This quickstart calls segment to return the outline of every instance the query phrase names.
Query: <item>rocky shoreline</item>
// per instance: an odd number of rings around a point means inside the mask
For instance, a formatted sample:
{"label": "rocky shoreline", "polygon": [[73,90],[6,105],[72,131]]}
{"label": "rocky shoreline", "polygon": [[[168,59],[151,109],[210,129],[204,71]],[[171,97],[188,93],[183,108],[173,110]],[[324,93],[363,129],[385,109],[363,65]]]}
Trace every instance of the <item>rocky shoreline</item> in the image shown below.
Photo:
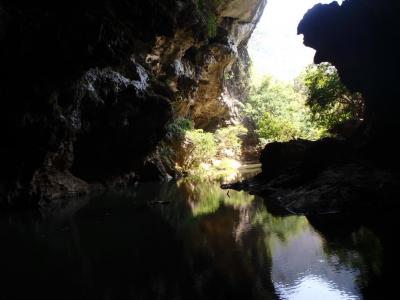
{"label": "rocky shoreline", "polygon": [[301,214],[310,216],[317,215],[342,213],[347,214],[387,211],[396,208],[398,204],[400,177],[397,173],[378,162],[367,158],[369,157],[363,154],[363,149],[358,149],[349,142],[342,140],[327,138],[317,141],[295,140],[285,143],[274,143],[267,145],[261,155],[262,173],[248,180],[232,184],[222,185],[224,189],[244,190],[263,197],[272,206],[284,213]]}

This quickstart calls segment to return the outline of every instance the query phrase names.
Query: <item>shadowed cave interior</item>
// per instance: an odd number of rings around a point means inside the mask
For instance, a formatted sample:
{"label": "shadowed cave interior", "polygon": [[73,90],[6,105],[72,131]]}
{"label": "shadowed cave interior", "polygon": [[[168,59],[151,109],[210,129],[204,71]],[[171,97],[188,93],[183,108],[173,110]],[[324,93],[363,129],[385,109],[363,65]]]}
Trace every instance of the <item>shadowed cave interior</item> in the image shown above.
{"label": "shadowed cave interior", "polygon": [[[1,235],[9,246],[1,251],[4,276],[9,278],[5,299],[13,299],[20,271],[22,284],[30,287],[36,296],[44,291],[28,281],[38,273],[45,281],[49,274],[58,273],[61,282],[86,264],[74,262],[70,270],[64,260],[48,273],[36,271],[42,261],[50,266],[59,253],[71,246],[71,258],[94,255],[80,274],[86,289],[75,286],[69,293],[60,282],[60,299],[127,299],[188,299],[222,299],[233,298],[270,299],[284,297],[281,286],[273,282],[276,278],[260,266],[279,260],[272,250],[263,256],[260,241],[272,233],[260,225],[261,211],[267,209],[276,224],[288,217],[303,216],[327,253],[342,253],[354,247],[366,261],[379,261],[379,272],[365,272],[366,285],[360,284],[360,297],[375,299],[394,290],[396,247],[392,236],[396,227],[400,161],[396,137],[400,129],[398,81],[399,64],[400,4],[394,0],[346,0],[342,3],[318,4],[308,11],[298,25],[298,34],[304,35],[304,44],[316,50],[315,63],[328,62],[335,66],[343,83],[350,91],[361,93],[364,100],[365,114],[361,125],[347,138],[327,137],[316,141],[300,140],[268,143],[260,154],[261,173],[241,181],[222,185],[224,189],[245,191],[238,195],[258,198],[250,210],[228,200],[225,191],[205,187],[220,198],[203,210],[217,215],[196,214],[195,198],[206,193],[195,185],[161,188],[158,184],[179,176],[165,161],[160,143],[169,139],[169,124],[180,118],[190,119],[195,129],[211,132],[235,123],[240,117],[239,109],[249,96],[250,61],[247,44],[267,4],[267,0],[150,0],[48,1],[0,0],[0,177]],[[133,230],[128,212],[153,231],[148,245],[136,248],[135,241],[112,240],[124,228],[130,228],[120,236],[137,235],[139,243],[146,243],[146,233]],[[156,204],[167,204],[184,193],[190,204],[177,203],[180,214],[176,216],[168,210],[154,212],[141,202],[150,199]],[[225,247],[230,248],[231,261],[221,256],[211,271],[201,268],[210,263],[209,252],[222,254]],[[112,209],[123,217],[102,221],[98,229],[87,221],[98,217],[98,211],[114,214]],[[122,192],[140,187],[156,181],[160,196],[150,189],[125,196]],[[130,253],[147,253],[157,259],[148,266],[139,264],[140,255],[132,257]],[[95,277],[98,260],[108,274],[115,272],[119,279]],[[61,224],[71,217],[75,219],[67,227],[73,231],[60,236],[49,234],[52,230],[64,230]],[[380,249],[372,260],[363,239]],[[129,197],[139,199],[135,209],[123,207]],[[104,260],[109,252],[112,258],[122,253],[117,265]],[[197,257],[180,266],[180,258],[194,253]],[[186,231],[193,235],[188,246],[180,240]],[[137,274],[121,266],[125,260],[133,268],[139,265]],[[121,201],[108,206],[102,202],[114,197]],[[239,231],[238,224],[250,226],[254,231]],[[29,253],[25,262],[13,254],[16,247],[20,256]],[[104,281],[110,282],[110,289],[96,289]],[[236,271],[227,269],[234,260],[239,260]],[[100,235],[109,230],[105,237],[114,243],[114,249]],[[42,233],[51,237],[48,244],[40,240]],[[207,247],[196,242],[207,235]],[[248,250],[239,243],[248,240],[252,243]],[[52,288],[44,293],[45,297],[55,297]],[[37,262],[32,250],[42,251]],[[177,264],[182,268],[182,273],[171,271]],[[179,147],[171,142],[171,149],[179,154]],[[7,257],[17,264],[15,273]],[[32,246],[24,234],[33,236]],[[201,274],[194,279],[184,274]],[[212,295],[205,293],[206,288],[216,292]],[[337,255],[345,265],[345,255]],[[220,281],[222,286],[215,287],[213,281]],[[25,293],[21,291],[15,294],[18,299]],[[370,232],[378,237],[379,243],[372,238]],[[165,249],[161,257],[156,249]],[[353,266],[362,264],[352,259]],[[59,221],[49,221],[51,215]],[[229,236],[235,230],[237,238]],[[136,283],[124,285],[124,280]]]}

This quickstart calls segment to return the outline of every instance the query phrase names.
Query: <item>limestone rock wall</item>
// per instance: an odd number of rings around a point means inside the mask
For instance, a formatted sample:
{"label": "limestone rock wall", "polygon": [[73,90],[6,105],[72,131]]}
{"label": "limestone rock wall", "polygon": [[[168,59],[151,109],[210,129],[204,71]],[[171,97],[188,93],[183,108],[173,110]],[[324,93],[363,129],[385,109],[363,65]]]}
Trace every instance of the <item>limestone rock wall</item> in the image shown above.
{"label": "limestone rock wall", "polygon": [[113,1],[71,0],[50,1],[2,0],[0,4],[0,133],[2,140],[0,147],[0,205],[35,205],[70,195],[84,194],[94,189],[124,185],[143,179],[158,179],[163,176],[162,167],[148,158],[165,133],[165,125],[177,116],[192,118],[198,127],[211,130],[234,119],[241,91],[230,91],[226,82],[228,73],[246,64],[246,43],[265,5],[265,0],[249,1],[179,0],[117,0]]}

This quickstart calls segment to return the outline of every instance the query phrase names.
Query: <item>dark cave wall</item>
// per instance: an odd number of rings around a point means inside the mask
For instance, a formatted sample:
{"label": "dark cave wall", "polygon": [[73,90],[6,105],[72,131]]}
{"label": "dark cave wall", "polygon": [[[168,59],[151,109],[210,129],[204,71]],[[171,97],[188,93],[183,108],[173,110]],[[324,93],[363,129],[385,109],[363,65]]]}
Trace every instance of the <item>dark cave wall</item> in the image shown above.
{"label": "dark cave wall", "polygon": [[265,5],[266,0],[237,1],[188,0],[140,1],[131,0],[99,1],[43,1],[5,0],[0,2],[0,133],[2,140],[0,147],[0,205],[35,205],[60,197],[86,193],[93,189],[121,186],[143,179],[159,179],[165,175],[161,166],[151,160],[152,152],[165,133],[165,125],[177,116],[193,118],[199,128],[213,128],[235,117],[236,98],[229,102],[219,96],[225,91],[224,74],[241,63],[247,42]]}
{"label": "dark cave wall", "polygon": [[328,5],[317,5],[308,11],[299,25],[298,32],[304,35],[304,44],[317,50],[314,61],[318,63],[327,61],[336,66],[344,84],[352,90],[363,93],[366,104],[366,115],[364,125],[364,138],[376,144],[383,143],[389,145],[400,128],[400,120],[398,116],[400,111],[399,94],[397,86],[399,68],[400,64],[397,58],[400,50],[399,40],[400,36],[400,2],[392,0],[345,0],[341,6],[334,2]]}
{"label": "dark cave wall", "polygon": [[[34,204],[40,199],[48,199],[76,192],[85,193],[89,190],[86,181],[101,180],[132,172],[134,165],[140,163],[163,135],[164,126],[172,114],[169,100],[160,94],[154,93],[148,83],[148,74],[138,62],[156,35],[170,36],[179,24],[180,13],[176,2],[171,1],[161,4],[157,1],[138,2],[130,1],[68,1],[49,2],[3,1],[0,6],[2,18],[0,41],[0,86],[1,135],[3,139],[1,147],[0,203],[14,203],[22,200],[25,207],[27,199]],[[168,13],[164,5],[177,11],[175,15]]]}

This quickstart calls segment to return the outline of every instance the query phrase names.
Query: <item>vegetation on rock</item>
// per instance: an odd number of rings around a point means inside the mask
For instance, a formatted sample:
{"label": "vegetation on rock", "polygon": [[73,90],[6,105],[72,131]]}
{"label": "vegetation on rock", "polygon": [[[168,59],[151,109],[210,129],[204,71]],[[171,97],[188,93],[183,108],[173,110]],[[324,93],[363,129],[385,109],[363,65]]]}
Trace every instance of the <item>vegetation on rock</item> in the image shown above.
{"label": "vegetation on rock", "polygon": [[217,25],[218,27],[216,12],[217,8],[221,1],[222,0],[198,0],[196,4],[197,4],[197,9],[199,13],[199,14],[203,19],[207,26],[208,37],[213,38],[216,36],[217,32]]}
{"label": "vegetation on rock", "polygon": [[[320,65],[310,65],[304,71],[293,83],[289,83],[278,81],[269,76],[265,77],[260,83],[253,85],[248,99],[241,110],[241,116],[256,126],[252,133],[258,136],[259,144],[263,145],[274,142],[285,142],[298,139],[309,140],[316,140],[325,136],[334,135],[334,129],[345,121],[362,119],[363,107],[363,100],[359,94],[352,93],[342,84],[335,68],[329,64],[325,63]],[[236,173],[240,159],[242,155],[243,141],[248,130],[241,125],[224,127],[217,130],[213,133],[195,128],[193,120],[178,118],[168,126],[168,139],[163,142],[161,154],[172,170],[181,175],[203,180],[214,180],[223,178]]]}
{"label": "vegetation on rock", "polygon": [[277,81],[270,77],[265,77],[259,85],[253,87],[251,94],[243,110],[245,115],[254,121],[257,126],[257,132],[263,144],[275,141],[283,142],[295,139],[303,139],[314,140],[333,133],[332,129],[349,120],[360,120],[363,115],[363,100],[360,94],[350,92],[342,83],[336,69],[328,63],[317,65],[310,65],[292,84]]}
{"label": "vegetation on rock", "polygon": [[312,122],[322,127],[328,128],[332,128],[337,125],[351,119],[363,119],[364,104],[363,99],[361,94],[352,92],[344,86],[335,67],[328,63],[322,63],[318,65],[310,65],[301,76],[301,80],[306,88],[307,98],[306,104],[310,109]]}
{"label": "vegetation on rock", "polygon": [[246,133],[248,131],[241,125],[227,127],[219,129],[214,133],[206,132],[201,129],[194,129],[193,121],[183,118],[178,118],[168,126],[168,130],[167,139],[162,142],[160,153],[164,162],[180,176],[186,176],[193,179],[210,180],[217,180],[236,172],[241,153],[242,143],[239,136]]}

